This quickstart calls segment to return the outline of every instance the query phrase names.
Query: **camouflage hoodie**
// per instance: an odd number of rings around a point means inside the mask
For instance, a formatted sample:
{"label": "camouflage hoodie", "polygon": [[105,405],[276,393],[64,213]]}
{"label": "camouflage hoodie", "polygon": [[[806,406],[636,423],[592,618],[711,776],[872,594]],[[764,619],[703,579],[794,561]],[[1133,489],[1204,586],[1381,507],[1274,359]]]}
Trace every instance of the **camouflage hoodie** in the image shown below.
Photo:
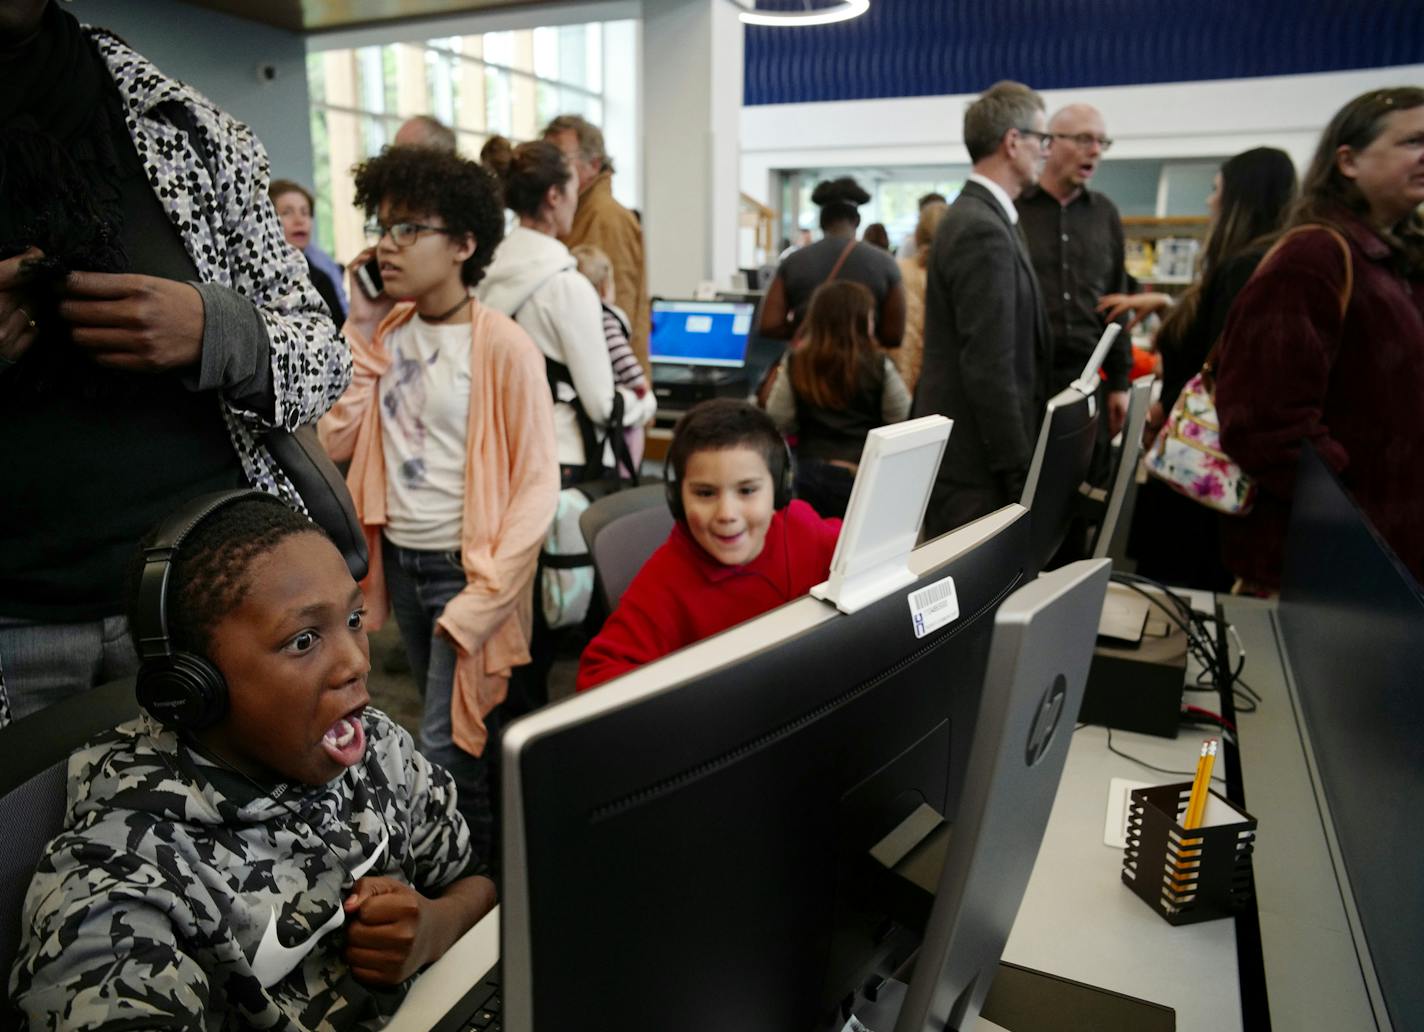
{"label": "camouflage hoodie", "polygon": [[355,981],[342,958],[342,899],[362,875],[389,875],[429,892],[476,871],[450,776],[418,754],[409,735],[378,710],[366,709],[364,719],[368,743],[364,760],[325,786],[284,785],[266,794],[180,745],[175,735],[146,717],[125,724],[74,754],[69,763],[67,822],[36,871],[24,905],[22,948],[11,976],[11,993],[33,1029],[228,1029],[339,1030],[380,1028],[405,991],[375,991]]}

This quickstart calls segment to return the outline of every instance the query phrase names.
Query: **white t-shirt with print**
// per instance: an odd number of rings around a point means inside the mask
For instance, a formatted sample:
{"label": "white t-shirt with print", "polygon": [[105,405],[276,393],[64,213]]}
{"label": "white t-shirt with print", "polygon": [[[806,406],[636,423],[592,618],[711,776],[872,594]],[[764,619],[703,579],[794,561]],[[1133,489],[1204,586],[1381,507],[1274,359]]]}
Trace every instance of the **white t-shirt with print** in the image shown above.
{"label": "white t-shirt with print", "polygon": [[428,324],[416,315],[392,332],[385,341],[393,363],[379,381],[378,400],[381,407],[382,444],[387,474],[387,537],[399,547],[436,551],[459,549],[464,503],[468,423],[471,386],[471,329],[468,323],[450,325]]}

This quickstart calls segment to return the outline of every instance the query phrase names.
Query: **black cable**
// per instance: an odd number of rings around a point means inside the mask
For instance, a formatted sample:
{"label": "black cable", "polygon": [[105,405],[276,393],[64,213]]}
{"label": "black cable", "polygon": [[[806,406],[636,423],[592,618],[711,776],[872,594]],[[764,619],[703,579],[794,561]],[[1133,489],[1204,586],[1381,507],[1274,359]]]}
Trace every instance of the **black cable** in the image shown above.
{"label": "black cable", "polygon": [[1139,585],[1143,585],[1153,588],[1177,606],[1179,618],[1176,623],[1190,636],[1194,633],[1199,637],[1199,642],[1212,651],[1210,634],[1206,627],[1206,620],[1210,615],[1194,610],[1189,601],[1166,585],[1152,579],[1134,573],[1122,572],[1115,572],[1112,578],[1135,590],[1167,612],[1166,608],[1157,597],[1143,590]]}
{"label": "black cable", "polygon": [[[1191,610],[1182,599],[1163,586],[1131,574],[1115,574],[1111,578],[1145,598],[1164,613],[1186,636],[1189,650],[1203,668],[1214,670],[1216,666],[1215,651],[1202,627],[1193,627],[1181,613],[1191,614]],[[1142,588],[1142,582],[1158,588],[1183,607],[1182,613],[1174,612],[1159,598]]]}
{"label": "black cable", "polygon": [[1126,577],[1131,575],[1120,575],[1114,572],[1112,579],[1145,598],[1159,609],[1180,629],[1187,635],[1189,640],[1193,637],[1193,631],[1181,614],[1170,609],[1161,599],[1150,593],[1133,580],[1118,580],[1120,576]]}
{"label": "black cable", "polygon": [[[1150,770],[1170,775],[1191,778],[1195,777],[1195,771],[1184,771],[1172,770],[1156,766],[1124,752],[1113,745],[1111,728],[1106,728],[1107,734],[1107,747],[1110,752]],[[1224,777],[1214,774],[1212,780],[1225,782]]]}
{"label": "black cable", "polygon": [[[1226,663],[1219,663],[1216,644],[1207,625],[1207,619],[1215,620],[1215,616],[1194,609],[1188,600],[1166,585],[1134,573],[1115,571],[1110,578],[1145,598],[1168,617],[1186,635],[1188,651],[1200,666],[1196,679],[1197,687],[1185,690],[1220,690],[1222,686],[1217,683],[1217,671],[1230,664],[1229,649]],[[1260,695],[1240,678],[1245,662],[1244,650],[1231,671],[1231,685],[1234,699],[1243,699],[1238,705],[1241,714],[1255,712],[1262,700]],[[1160,598],[1145,588],[1149,586],[1162,594]],[[1177,611],[1168,607],[1163,598],[1171,602]]]}
{"label": "black cable", "polygon": [[1111,578],[1125,584],[1134,583],[1154,587],[1177,606],[1183,621],[1188,621],[1199,614],[1192,607],[1189,601],[1168,586],[1160,582],[1142,575],[1125,571],[1114,571]]}

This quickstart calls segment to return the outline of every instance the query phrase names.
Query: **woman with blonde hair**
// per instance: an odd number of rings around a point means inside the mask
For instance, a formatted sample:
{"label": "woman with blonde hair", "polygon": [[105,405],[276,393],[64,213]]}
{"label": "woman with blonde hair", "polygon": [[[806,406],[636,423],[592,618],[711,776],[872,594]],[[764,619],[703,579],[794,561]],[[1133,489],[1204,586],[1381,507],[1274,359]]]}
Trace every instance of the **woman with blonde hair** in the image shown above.
{"label": "woman with blonde hair", "polygon": [[875,297],[865,286],[849,281],[834,281],[821,285],[811,297],[800,345],[786,354],[765,407],[781,432],[796,435],[795,493],[823,517],[844,516],[860,456],[868,431],[878,426],[907,418],[911,398],[892,362],[875,346]]}
{"label": "woman with blonde hair", "polygon": [[940,221],[948,210],[947,202],[931,200],[921,208],[913,238],[914,247],[911,255],[897,259],[906,296],[905,330],[899,348],[889,353],[909,393],[913,394],[923,360],[923,341],[927,268],[932,242]]}

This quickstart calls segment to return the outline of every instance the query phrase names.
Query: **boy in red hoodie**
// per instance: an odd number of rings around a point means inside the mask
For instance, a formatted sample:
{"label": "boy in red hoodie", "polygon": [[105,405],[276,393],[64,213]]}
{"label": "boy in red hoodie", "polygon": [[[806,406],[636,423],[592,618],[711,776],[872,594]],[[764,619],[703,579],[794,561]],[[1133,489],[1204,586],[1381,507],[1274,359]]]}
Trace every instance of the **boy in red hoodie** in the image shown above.
{"label": "boy in red hoodie", "polygon": [[799,597],[827,578],[842,520],[821,518],[805,502],[792,500],[788,451],[769,416],[744,401],[717,399],[694,406],[679,420],[667,459],[671,472],[668,502],[677,523],[669,537],[637,574],[606,623],[582,654],[576,688],[583,691]]}

